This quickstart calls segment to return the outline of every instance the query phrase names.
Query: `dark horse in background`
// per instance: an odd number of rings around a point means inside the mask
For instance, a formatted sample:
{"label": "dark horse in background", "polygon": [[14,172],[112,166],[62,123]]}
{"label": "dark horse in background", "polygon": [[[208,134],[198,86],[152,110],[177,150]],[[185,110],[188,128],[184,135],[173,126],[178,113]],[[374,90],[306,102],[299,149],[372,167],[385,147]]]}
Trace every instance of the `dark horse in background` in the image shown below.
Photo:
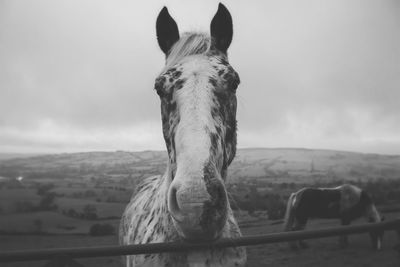
{"label": "dark horse in background", "polygon": [[[284,227],[284,231],[290,231],[303,230],[309,218],[339,219],[342,225],[349,225],[351,221],[364,216],[370,222],[379,222],[383,220],[376,208],[370,196],[363,190],[353,185],[346,184],[333,188],[304,188],[296,192],[291,194],[287,203]],[[370,232],[373,247],[378,250],[381,248],[383,232]],[[348,245],[347,236],[340,236],[340,244],[343,248]],[[300,247],[306,248],[307,244],[301,240],[299,242]],[[293,248],[298,248],[296,241],[289,244]]]}

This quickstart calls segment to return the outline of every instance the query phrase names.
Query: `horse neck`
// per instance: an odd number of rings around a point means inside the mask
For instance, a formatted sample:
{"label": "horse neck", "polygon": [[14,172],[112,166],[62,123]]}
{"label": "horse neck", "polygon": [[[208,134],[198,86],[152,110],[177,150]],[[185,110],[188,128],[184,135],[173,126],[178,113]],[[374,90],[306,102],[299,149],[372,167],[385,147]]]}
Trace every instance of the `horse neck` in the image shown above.
{"label": "horse neck", "polygon": [[[167,196],[169,185],[171,181],[169,166],[162,177],[150,177],[139,190],[132,205],[132,215],[138,223],[139,232],[145,233],[139,238],[141,242],[156,241],[160,242],[173,240],[177,235],[168,212],[167,201]],[[147,231],[151,228],[157,228],[157,231]]]}

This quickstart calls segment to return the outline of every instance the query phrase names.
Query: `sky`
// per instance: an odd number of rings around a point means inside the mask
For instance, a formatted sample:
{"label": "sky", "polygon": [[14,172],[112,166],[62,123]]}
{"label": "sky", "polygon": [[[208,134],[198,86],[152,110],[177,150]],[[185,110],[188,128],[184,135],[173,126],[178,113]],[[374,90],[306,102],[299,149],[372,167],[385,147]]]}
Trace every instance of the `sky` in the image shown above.
{"label": "sky", "polygon": [[[164,65],[164,56],[157,44],[155,29],[156,17],[163,6],[167,6],[181,32],[190,31],[209,32],[209,26],[219,1],[133,1],[72,0],[68,1],[42,0],[0,0],[0,153],[51,153],[101,150],[105,151],[124,150],[133,151],[165,149],[161,128],[160,102],[153,88],[155,79]],[[227,0],[223,2],[232,14],[234,29],[233,42],[228,52],[230,63],[240,75],[241,83],[238,89],[238,147],[298,147],[316,149],[327,149],[386,154],[400,154],[400,0],[337,0],[331,1],[309,0],[258,0],[249,1]]]}

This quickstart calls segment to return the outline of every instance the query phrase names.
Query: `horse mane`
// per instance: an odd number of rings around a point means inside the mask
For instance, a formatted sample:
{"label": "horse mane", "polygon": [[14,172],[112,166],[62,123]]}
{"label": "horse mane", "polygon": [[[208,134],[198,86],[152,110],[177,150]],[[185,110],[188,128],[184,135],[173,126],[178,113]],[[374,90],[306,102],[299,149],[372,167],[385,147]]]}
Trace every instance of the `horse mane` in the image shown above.
{"label": "horse mane", "polygon": [[184,33],[176,43],[172,47],[166,60],[166,64],[163,71],[167,70],[178,62],[185,57],[192,55],[203,55],[210,51],[211,44],[211,40],[210,36],[204,33],[188,32],[190,33]]}

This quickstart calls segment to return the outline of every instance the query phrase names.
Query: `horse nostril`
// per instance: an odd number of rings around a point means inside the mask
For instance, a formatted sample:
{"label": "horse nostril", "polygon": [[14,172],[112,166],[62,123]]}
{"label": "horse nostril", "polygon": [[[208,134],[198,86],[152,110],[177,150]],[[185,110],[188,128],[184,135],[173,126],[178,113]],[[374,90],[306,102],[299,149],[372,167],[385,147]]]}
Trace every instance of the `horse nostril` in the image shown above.
{"label": "horse nostril", "polygon": [[168,208],[171,215],[176,221],[181,222],[183,221],[184,217],[182,212],[178,204],[177,197],[177,189],[175,185],[172,185],[169,192],[168,201]]}

